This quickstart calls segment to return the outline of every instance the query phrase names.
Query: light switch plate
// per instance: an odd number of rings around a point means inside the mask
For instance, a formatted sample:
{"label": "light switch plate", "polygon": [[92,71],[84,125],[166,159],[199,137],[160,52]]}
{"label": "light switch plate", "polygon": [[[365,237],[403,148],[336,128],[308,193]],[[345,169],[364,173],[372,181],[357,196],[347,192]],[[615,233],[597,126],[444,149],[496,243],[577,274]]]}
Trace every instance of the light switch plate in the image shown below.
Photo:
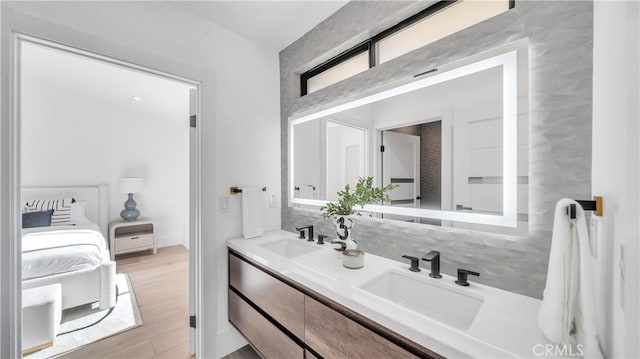
{"label": "light switch plate", "polygon": [[271,193],[269,195],[269,208],[278,208],[278,198],[277,194]]}
{"label": "light switch plate", "polygon": [[220,196],[219,199],[219,212],[221,213],[225,213],[229,211],[230,207],[230,197],[228,196]]}

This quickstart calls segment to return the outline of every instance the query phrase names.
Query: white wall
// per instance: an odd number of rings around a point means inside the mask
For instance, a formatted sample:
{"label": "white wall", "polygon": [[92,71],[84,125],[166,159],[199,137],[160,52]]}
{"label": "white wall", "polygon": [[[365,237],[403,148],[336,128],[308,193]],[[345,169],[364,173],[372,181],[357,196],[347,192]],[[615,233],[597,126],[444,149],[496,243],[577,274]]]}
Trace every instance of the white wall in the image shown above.
{"label": "white wall", "polygon": [[347,166],[346,161],[346,147],[355,145],[359,146],[361,159],[358,163],[358,167],[351,169],[358,173],[357,177],[364,177],[365,175],[365,163],[366,159],[364,155],[365,147],[365,134],[363,130],[344,125],[327,122],[326,134],[327,150],[327,168],[326,178],[327,182],[326,200],[333,201],[338,201],[337,192],[343,190],[346,184],[349,184],[351,189],[353,190],[357,181],[356,177],[352,182],[347,182],[346,175]]}
{"label": "white wall", "polygon": [[325,123],[321,121],[309,121],[295,125],[294,130],[295,135],[294,142],[294,150],[296,154],[294,158],[294,185],[302,188],[296,195],[300,196],[308,193],[301,187],[311,185],[316,187],[316,194],[320,192],[322,182],[321,175],[321,159],[322,159],[321,152],[323,136],[321,136],[321,124]]}
{"label": "white wall", "polygon": [[[201,254],[203,258],[202,312],[197,320],[204,335],[200,358],[218,357],[243,345],[244,341],[231,327],[227,320],[226,297],[227,278],[226,239],[241,234],[241,220],[238,195],[232,198],[230,211],[219,214],[217,202],[219,197],[228,195],[229,186],[254,184],[268,187],[269,192],[280,197],[279,69],[277,52],[263,48],[236,34],[181,11],[164,2],[3,2],[1,6],[9,6],[18,12],[9,13],[9,9],[3,9],[2,46],[2,85],[7,86],[11,44],[7,39],[11,29],[28,33],[182,76],[201,81],[201,116],[199,124],[201,130],[202,238]],[[264,230],[280,229],[280,209],[264,207]],[[11,193],[9,186],[10,161],[2,156],[2,196]],[[0,208],[0,229],[4,239],[9,231],[8,212],[11,204],[3,202]],[[2,140],[9,139],[10,118],[2,114]],[[3,289],[9,275],[4,265],[11,252],[2,250],[2,268]],[[13,337],[8,326],[0,328],[3,345]],[[4,86],[2,101],[3,111],[10,101]],[[8,302],[2,301],[2,315],[7,315]]]}
{"label": "white wall", "polygon": [[604,236],[599,239],[601,251],[598,257],[598,267],[595,272],[598,276],[597,289],[597,318],[606,356],[610,358],[640,358],[639,340],[640,336],[639,325],[640,321],[639,308],[640,303],[638,287],[640,282],[638,262],[640,258],[638,243],[639,239],[639,146],[639,116],[638,105],[640,98],[638,87],[640,81],[639,54],[639,29],[640,7],[638,2],[615,2],[596,1],[594,7],[593,150],[592,175],[592,194],[604,196],[604,212],[602,220]]}
{"label": "white wall", "polygon": [[[119,215],[127,196],[118,192],[118,177],[142,177],[144,181],[143,191],[134,196],[142,216],[156,220],[155,236],[159,247],[181,244],[188,247],[189,173],[189,93],[186,84],[182,98],[166,99],[181,103],[184,111],[180,119],[172,118],[173,112],[155,111],[151,113],[143,110],[132,102],[128,107],[94,98],[95,94],[86,93],[81,89],[70,91],[62,86],[51,86],[31,76],[22,76],[21,87],[21,112],[22,185],[28,187],[108,184],[109,198],[109,221],[121,219]],[[31,71],[30,67],[22,68],[23,72]]]}
{"label": "white wall", "polygon": [[[0,237],[9,239],[15,232],[9,224],[13,219],[9,212],[13,206],[9,201],[11,191],[10,178],[7,172],[11,168],[10,157],[11,142],[9,141],[12,136],[9,127],[10,122],[2,119],[8,118],[10,111],[10,105],[8,93],[10,86],[7,75],[9,56],[3,49],[0,53],[0,102]],[[17,352],[15,338],[12,334],[14,328],[21,326],[16,321],[16,315],[13,309],[16,304],[11,302],[17,297],[9,290],[1,290],[0,295],[0,320],[7,329],[0,329],[0,357],[7,357],[13,353]],[[17,277],[11,270],[18,262],[11,258],[13,247],[10,241],[0,241],[0,253],[7,253],[7,255],[0,255],[0,288],[10,288]],[[8,13],[0,3],[0,48],[5,49],[10,46],[7,22]]]}

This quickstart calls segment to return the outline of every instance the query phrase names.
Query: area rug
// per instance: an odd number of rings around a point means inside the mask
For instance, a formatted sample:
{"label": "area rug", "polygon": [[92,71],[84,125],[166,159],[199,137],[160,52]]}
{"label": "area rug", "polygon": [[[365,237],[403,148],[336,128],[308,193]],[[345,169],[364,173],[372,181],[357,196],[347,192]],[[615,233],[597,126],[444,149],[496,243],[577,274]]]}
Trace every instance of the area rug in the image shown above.
{"label": "area rug", "polygon": [[49,358],[78,349],[83,346],[134,328],[143,324],[131,282],[126,274],[121,273],[116,275],[117,295],[117,304],[110,310],[100,310],[96,304],[90,304],[64,310],[62,314],[62,322],[53,346],[33,353],[24,357],[30,359]]}

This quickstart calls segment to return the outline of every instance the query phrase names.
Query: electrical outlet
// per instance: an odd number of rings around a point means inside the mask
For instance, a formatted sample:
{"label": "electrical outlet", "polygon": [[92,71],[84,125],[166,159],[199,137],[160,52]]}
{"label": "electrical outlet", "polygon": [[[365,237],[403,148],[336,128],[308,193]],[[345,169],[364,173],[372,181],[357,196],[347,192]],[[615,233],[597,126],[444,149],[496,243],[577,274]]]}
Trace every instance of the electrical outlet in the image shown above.
{"label": "electrical outlet", "polygon": [[275,194],[271,193],[269,196],[269,208],[278,208],[278,196]]}

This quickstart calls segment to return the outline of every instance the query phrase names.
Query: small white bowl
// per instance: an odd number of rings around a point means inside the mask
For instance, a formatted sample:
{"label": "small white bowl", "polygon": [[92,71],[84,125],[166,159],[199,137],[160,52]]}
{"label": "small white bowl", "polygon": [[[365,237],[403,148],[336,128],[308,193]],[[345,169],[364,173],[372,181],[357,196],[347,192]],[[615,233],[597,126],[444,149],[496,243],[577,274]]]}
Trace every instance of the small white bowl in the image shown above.
{"label": "small white bowl", "polygon": [[364,267],[364,257],[365,253],[361,250],[353,249],[348,249],[342,252],[343,260],[343,266],[350,269],[358,269]]}

